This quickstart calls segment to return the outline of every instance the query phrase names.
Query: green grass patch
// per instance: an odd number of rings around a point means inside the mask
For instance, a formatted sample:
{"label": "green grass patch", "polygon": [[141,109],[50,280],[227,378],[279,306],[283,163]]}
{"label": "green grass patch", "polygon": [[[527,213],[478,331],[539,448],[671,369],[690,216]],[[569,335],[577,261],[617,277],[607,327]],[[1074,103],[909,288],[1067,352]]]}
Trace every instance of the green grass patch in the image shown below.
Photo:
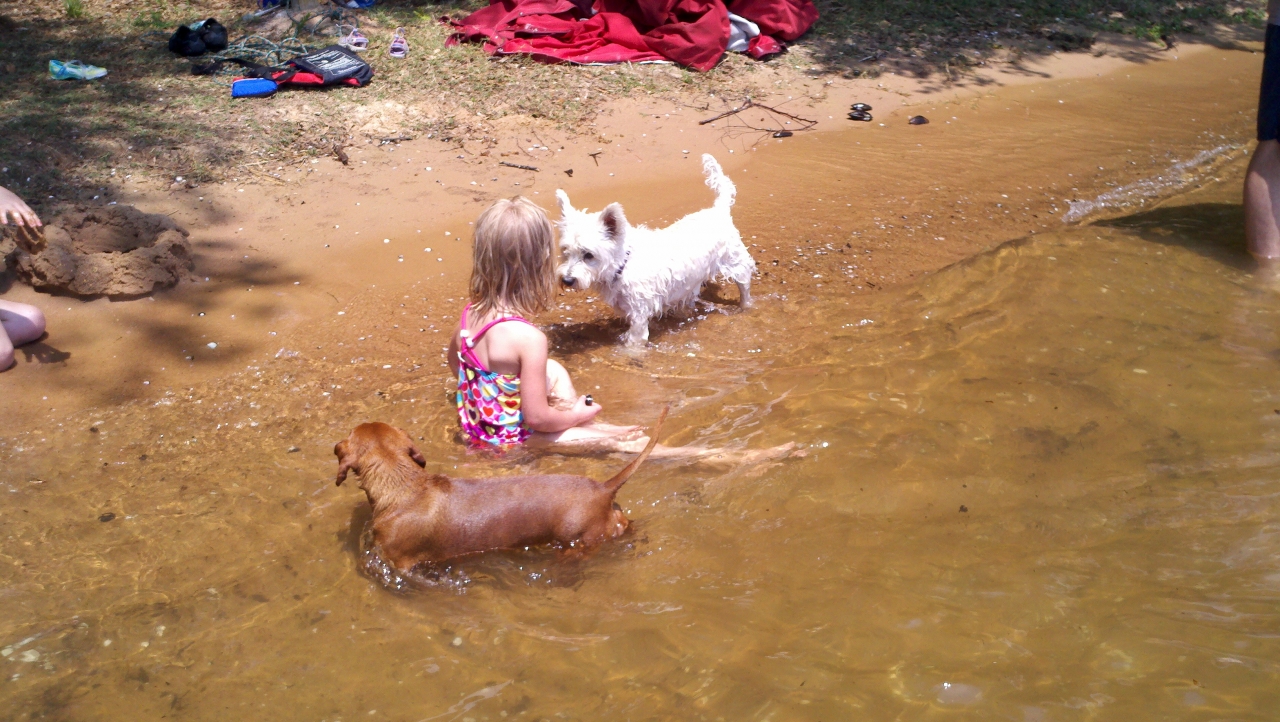
{"label": "green grass patch", "polygon": [[73,19],[83,19],[86,15],[86,11],[84,5],[83,0],[63,0],[63,6],[66,17]]}

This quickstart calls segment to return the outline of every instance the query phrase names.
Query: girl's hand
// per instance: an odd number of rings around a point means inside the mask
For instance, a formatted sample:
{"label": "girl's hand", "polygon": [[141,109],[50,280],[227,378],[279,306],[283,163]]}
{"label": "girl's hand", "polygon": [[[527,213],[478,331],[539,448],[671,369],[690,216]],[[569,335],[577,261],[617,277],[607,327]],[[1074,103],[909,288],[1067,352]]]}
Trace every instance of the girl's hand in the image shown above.
{"label": "girl's hand", "polygon": [[20,198],[7,189],[0,187],[0,225],[11,223],[18,226],[42,227],[42,223],[32,209]]}
{"label": "girl's hand", "polygon": [[579,425],[584,422],[591,420],[602,411],[599,403],[594,401],[589,406],[586,402],[587,396],[579,396],[571,412],[583,420],[574,425]]}

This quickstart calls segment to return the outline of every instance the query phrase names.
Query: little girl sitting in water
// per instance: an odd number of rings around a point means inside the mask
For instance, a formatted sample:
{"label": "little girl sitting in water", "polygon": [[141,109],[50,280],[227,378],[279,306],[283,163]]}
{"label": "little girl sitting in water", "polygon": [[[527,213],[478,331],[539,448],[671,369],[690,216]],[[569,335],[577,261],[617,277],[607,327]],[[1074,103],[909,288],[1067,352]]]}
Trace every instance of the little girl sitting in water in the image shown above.
{"label": "little girl sitting in water", "polygon": [[[470,301],[464,309],[448,350],[448,364],[457,377],[457,410],[463,433],[470,445],[499,447],[526,444],[595,451],[641,452],[648,440],[639,427],[608,425],[595,420],[602,407],[577,394],[564,366],[548,358],[547,336],[522,316],[547,309],[555,291],[553,229],[544,211],[529,200],[521,197],[498,201],[482,213],[475,226]],[[795,444],[790,444],[771,449],[735,453],[695,447],[655,447],[653,457],[760,461],[792,454]]]}
{"label": "little girl sitting in water", "polygon": [[473,445],[509,446],[523,443],[589,445],[605,450],[640,451],[648,440],[634,427],[617,427],[593,422],[602,407],[577,395],[564,367],[548,357],[547,336],[521,316],[545,310],[554,294],[553,228],[542,209],[523,197],[499,201],[483,212],[476,223],[469,303],[463,311],[449,348],[448,363],[458,379],[457,406],[464,437]]}

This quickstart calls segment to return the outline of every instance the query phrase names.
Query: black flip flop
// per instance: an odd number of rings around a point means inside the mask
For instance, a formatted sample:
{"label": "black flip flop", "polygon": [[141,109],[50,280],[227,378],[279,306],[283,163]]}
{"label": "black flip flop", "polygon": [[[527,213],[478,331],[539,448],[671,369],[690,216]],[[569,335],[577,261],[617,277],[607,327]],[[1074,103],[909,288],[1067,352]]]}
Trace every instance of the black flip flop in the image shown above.
{"label": "black flip flop", "polygon": [[850,120],[865,122],[869,122],[873,120],[872,115],[868,112],[858,110],[854,110],[847,115]]}

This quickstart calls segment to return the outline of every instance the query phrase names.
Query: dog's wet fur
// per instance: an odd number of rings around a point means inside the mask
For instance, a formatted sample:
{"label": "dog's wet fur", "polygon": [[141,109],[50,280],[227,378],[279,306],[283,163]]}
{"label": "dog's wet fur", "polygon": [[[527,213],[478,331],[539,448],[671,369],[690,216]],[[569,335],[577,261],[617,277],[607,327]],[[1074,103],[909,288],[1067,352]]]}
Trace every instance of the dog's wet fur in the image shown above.
{"label": "dog's wet fur", "polygon": [[550,545],[571,549],[588,549],[624,534],[630,523],[613,499],[619,489],[647,458],[657,442],[659,429],[666,415],[665,409],[651,433],[648,447],[606,483],[576,475],[531,475],[483,478],[456,478],[425,472],[426,460],[403,430],[380,422],[361,424],[333,449],[339,463],[336,484],[341,485],[354,470],[372,508],[373,541],[383,558],[397,571],[405,574],[420,563],[438,564],[459,557],[491,550]]}
{"label": "dog's wet fur", "polygon": [[731,211],[737,189],[712,156],[702,155],[706,183],[717,195],[712,207],[690,214],[661,230],[629,225],[621,205],[615,202],[596,214],[574,208],[564,190],[556,190],[561,216],[559,223],[562,262],[556,270],[564,287],[571,289],[595,288],[601,292],[603,299],[627,320],[629,328],[622,338],[629,347],[643,346],[649,339],[649,322],[671,309],[689,306],[697,299],[703,284],[715,278],[735,282],[742,308],[751,306],[750,283],[757,267],[733,222]]}

